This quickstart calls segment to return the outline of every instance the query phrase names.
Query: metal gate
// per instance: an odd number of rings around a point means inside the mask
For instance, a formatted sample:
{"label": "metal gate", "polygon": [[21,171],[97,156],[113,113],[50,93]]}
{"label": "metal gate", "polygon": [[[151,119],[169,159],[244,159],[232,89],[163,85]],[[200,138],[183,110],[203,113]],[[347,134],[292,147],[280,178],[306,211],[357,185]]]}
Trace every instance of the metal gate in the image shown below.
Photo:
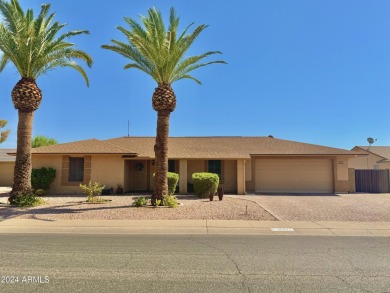
{"label": "metal gate", "polygon": [[380,193],[390,193],[390,185],[389,170],[355,170],[355,182],[356,192]]}

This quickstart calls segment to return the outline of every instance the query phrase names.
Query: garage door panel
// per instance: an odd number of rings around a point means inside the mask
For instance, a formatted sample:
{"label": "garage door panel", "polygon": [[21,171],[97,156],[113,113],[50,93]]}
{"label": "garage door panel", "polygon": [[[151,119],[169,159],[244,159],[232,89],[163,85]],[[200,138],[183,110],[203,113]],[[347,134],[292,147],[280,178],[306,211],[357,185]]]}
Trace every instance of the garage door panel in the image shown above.
{"label": "garage door panel", "polygon": [[321,193],[333,192],[333,180],[332,161],[329,159],[257,159],[255,164],[256,172],[256,192],[301,192],[306,193],[310,192]]}

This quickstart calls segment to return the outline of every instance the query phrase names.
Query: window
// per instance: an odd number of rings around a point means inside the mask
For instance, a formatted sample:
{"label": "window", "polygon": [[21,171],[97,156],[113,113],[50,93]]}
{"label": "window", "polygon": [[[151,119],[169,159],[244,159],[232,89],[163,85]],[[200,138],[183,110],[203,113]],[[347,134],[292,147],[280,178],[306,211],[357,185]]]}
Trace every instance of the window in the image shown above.
{"label": "window", "polygon": [[222,178],[222,164],[221,160],[209,160],[208,163],[208,172],[213,173],[214,173],[218,174],[220,181]]}
{"label": "window", "polygon": [[176,172],[175,164],[175,160],[168,160],[168,172]]}
{"label": "window", "polygon": [[69,160],[69,182],[83,182],[84,178],[84,158],[72,158],[72,156]]}

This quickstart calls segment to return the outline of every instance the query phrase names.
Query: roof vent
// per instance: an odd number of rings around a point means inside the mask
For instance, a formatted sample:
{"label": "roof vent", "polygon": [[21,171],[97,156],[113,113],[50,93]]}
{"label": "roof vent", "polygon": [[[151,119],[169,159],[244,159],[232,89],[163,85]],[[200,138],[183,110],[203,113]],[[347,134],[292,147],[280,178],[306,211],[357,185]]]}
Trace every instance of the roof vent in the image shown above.
{"label": "roof vent", "polygon": [[272,135],[268,135],[268,138],[274,138],[274,136]]}

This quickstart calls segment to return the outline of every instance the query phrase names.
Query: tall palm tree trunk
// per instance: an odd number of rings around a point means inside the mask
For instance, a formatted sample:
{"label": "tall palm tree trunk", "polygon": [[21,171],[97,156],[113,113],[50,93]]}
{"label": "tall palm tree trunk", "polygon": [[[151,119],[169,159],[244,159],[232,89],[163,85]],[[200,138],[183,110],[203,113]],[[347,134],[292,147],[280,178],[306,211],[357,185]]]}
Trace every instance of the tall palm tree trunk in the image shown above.
{"label": "tall palm tree trunk", "polygon": [[152,204],[155,205],[156,199],[161,200],[164,196],[168,194],[168,182],[167,178],[168,166],[168,143],[169,129],[170,111],[166,110],[158,110],[157,127],[157,132],[155,144],[154,148],[155,154],[155,167],[154,186],[154,190],[152,198]]}
{"label": "tall palm tree trunk", "polygon": [[19,117],[17,133],[17,152],[15,165],[14,170],[14,179],[13,186],[9,200],[12,204],[18,196],[23,193],[31,192],[31,172],[32,168],[31,155],[31,147],[32,127],[33,121],[34,111],[26,112],[19,110],[18,113]]}

